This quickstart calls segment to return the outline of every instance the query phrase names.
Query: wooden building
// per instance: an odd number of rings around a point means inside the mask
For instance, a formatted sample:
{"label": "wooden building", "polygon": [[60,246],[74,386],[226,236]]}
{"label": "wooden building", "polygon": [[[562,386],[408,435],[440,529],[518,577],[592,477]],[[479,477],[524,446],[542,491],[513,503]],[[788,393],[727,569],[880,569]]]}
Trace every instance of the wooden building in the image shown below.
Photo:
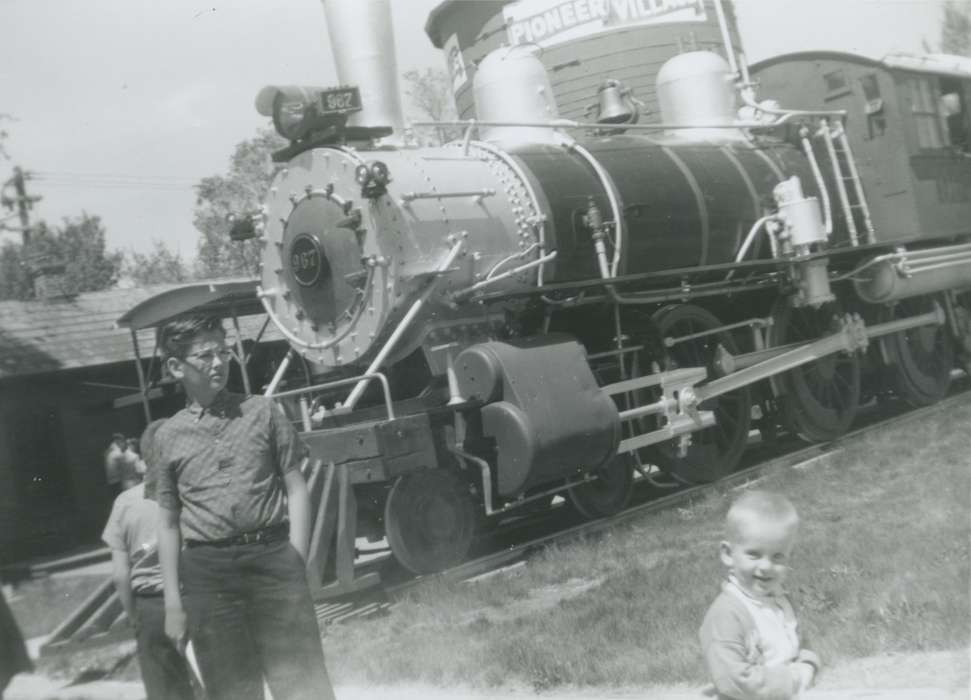
{"label": "wooden building", "polygon": [[28,557],[62,552],[84,543],[97,542],[112,500],[106,483],[103,455],[113,432],[138,435],[145,424],[143,410],[137,401],[116,409],[115,400],[138,391],[130,332],[115,328],[115,322],[132,304],[161,290],[157,287],[108,290],[40,301],[0,301],[0,562],[7,563]]}
{"label": "wooden building", "polygon": [[[475,118],[473,82],[477,65],[487,53],[504,46],[521,45],[531,47],[548,71],[560,117],[581,120],[587,118],[587,108],[597,99],[599,86],[608,78],[621,80],[644,105],[642,116],[644,122],[660,121],[654,86],[657,72],[666,60],[687,51],[708,50],[725,53],[714,0],[481,0],[444,0],[431,11],[424,28],[435,47],[443,49],[459,119]],[[734,47],[742,46],[730,2],[725,4],[726,20]]]}
{"label": "wooden building", "polygon": [[[71,296],[61,295],[39,301],[0,301],[0,566],[39,556],[64,553],[82,545],[97,545],[114,496],[105,480],[104,453],[113,432],[137,437],[148,423],[140,391],[131,331],[115,324],[145,300],[180,298],[187,287],[204,288],[208,283],[105,290]],[[150,391],[153,418],[170,415],[185,403],[176,383],[156,383]],[[154,328],[137,332],[144,371],[158,378],[158,363],[152,359],[155,344]],[[252,316],[242,320],[241,337],[253,339],[260,334],[264,319]],[[262,355],[277,351],[273,342],[260,344]],[[235,367],[229,381],[239,390],[239,370]],[[248,293],[256,303],[253,279]],[[278,335],[265,338],[284,346]]]}

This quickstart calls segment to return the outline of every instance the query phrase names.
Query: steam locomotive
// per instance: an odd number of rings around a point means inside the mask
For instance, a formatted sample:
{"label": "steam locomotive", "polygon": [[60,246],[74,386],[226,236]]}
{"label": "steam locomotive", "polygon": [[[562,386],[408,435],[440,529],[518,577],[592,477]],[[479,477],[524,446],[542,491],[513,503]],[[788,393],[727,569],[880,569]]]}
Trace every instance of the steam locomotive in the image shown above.
{"label": "steam locomotive", "polygon": [[[635,122],[636,104],[618,81],[606,81],[597,96],[597,118],[584,123],[559,118],[547,72],[530,51],[503,47],[481,59],[474,78],[477,120],[431,125],[460,128],[460,138],[439,147],[412,146],[396,112],[397,90],[368,47],[389,43],[387,3],[326,0],[341,79],[359,84],[329,89],[269,86],[259,93],[257,107],[291,143],[275,157],[282,165],[253,229],[265,246],[259,295],[266,312],[314,377],[306,386],[282,388],[288,362],[282,363],[268,390],[291,410],[312,453],[310,486],[318,505],[310,556],[323,581],[327,559],[336,558],[339,590],[361,586],[352,569],[355,536],[385,537],[395,558],[414,573],[434,572],[464,559],[476,529],[561,493],[587,518],[606,516],[626,506],[637,470],[695,484],[731,474],[755,428],[766,438],[781,430],[812,441],[833,439],[849,428],[863,402],[891,394],[915,405],[934,403],[946,393],[954,370],[971,357],[971,198],[911,205],[947,207],[951,218],[907,224],[889,208],[901,201],[869,196],[877,186],[853,156],[861,146],[854,108],[808,105],[794,110],[757,96],[746,69],[712,51],[686,52],[667,61],[656,76],[660,122]],[[967,183],[971,168],[962,154],[955,171]]]}

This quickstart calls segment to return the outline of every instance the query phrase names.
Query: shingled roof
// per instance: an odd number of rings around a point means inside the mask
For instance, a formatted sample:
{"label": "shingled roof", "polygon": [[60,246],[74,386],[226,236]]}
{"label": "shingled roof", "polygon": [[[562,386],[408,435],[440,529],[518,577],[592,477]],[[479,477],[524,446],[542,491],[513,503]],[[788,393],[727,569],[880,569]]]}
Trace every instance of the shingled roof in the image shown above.
{"label": "shingled roof", "polygon": [[[47,301],[0,301],[0,381],[14,377],[130,361],[135,359],[130,330],[116,327],[116,321],[137,304],[181,285],[167,284],[142,287],[120,288],[80,294],[74,297]],[[152,352],[155,342],[153,328],[137,332],[143,358]],[[256,332],[249,332],[251,323],[243,323],[243,336],[254,336]]]}

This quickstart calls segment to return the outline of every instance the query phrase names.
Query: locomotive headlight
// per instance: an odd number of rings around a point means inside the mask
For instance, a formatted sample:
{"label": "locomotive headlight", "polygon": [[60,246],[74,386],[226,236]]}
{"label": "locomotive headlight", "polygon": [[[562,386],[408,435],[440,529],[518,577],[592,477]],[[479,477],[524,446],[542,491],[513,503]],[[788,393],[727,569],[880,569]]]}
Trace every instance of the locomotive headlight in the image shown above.
{"label": "locomotive headlight", "polygon": [[291,141],[299,139],[305,135],[310,126],[308,117],[315,94],[319,92],[318,88],[295,86],[266,86],[258,94],[256,100],[257,111],[264,116],[270,116],[278,133]]}
{"label": "locomotive headlight", "polygon": [[304,86],[266,86],[258,94],[256,100],[257,111],[264,116],[270,116],[278,133],[293,142],[312,134],[342,128],[350,114],[361,110],[360,94],[356,87],[350,86],[328,89]]}
{"label": "locomotive headlight", "polygon": [[278,132],[286,138],[294,140],[303,135],[307,109],[307,105],[301,100],[288,100],[282,93],[277,95],[273,109],[273,122]]}

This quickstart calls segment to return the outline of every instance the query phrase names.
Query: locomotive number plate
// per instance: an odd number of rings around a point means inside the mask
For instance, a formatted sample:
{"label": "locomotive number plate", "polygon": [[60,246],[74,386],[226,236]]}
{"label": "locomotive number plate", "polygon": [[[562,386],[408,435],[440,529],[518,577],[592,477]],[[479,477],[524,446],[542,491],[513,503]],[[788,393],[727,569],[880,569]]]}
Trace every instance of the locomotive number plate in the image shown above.
{"label": "locomotive number plate", "polygon": [[322,115],[344,114],[361,111],[362,107],[360,93],[358,87],[345,87],[341,88],[324,89],[320,93],[320,106]]}
{"label": "locomotive number plate", "polygon": [[317,239],[311,235],[305,233],[296,236],[290,248],[290,269],[297,282],[303,286],[314,286],[318,281],[321,274],[321,252]]}

